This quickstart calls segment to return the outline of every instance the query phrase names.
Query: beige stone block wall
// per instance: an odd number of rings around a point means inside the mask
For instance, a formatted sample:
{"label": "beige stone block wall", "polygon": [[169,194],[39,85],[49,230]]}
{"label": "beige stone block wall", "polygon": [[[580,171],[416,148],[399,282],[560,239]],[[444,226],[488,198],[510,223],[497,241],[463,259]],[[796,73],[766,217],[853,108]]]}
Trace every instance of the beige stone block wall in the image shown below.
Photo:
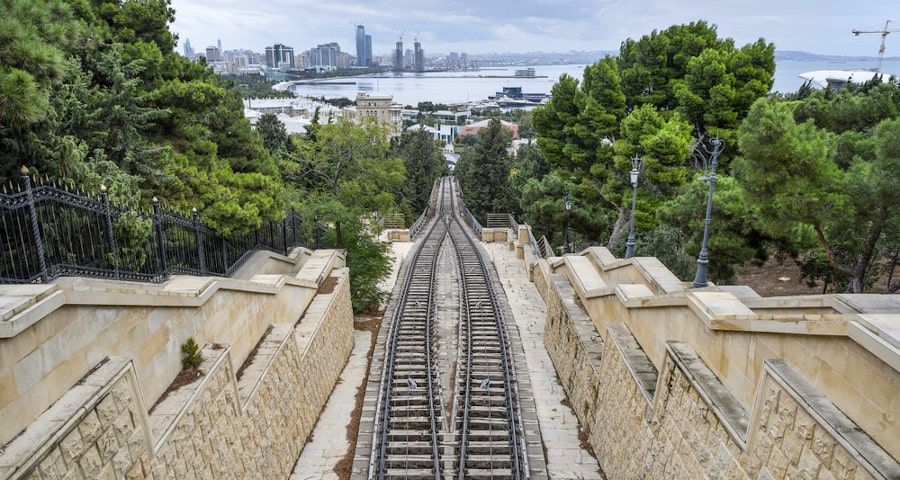
{"label": "beige stone block wall", "polygon": [[410,233],[409,229],[385,229],[385,233],[386,237],[389,242],[410,242]]}
{"label": "beige stone block wall", "polygon": [[[743,405],[752,405],[762,378],[765,361],[772,358],[784,359],[895,457],[900,456],[900,385],[900,373],[896,364],[897,348],[877,338],[871,329],[856,328],[865,338],[848,331],[864,316],[849,307],[840,300],[826,296],[739,299],[730,293],[716,288],[685,291],[671,281],[671,274],[656,259],[642,258],[627,260],[601,258],[595,246],[584,253],[597,268],[608,288],[606,292],[589,296],[576,285],[576,293],[600,335],[605,340],[609,325],[624,322],[656,367],[660,369],[665,361],[667,344],[672,341],[684,342],[694,347],[701,358]],[[545,260],[539,260],[533,270],[536,285],[541,292],[543,277],[553,272],[573,276],[565,260],[551,259],[545,268]],[[630,288],[650,288],[651,297],[629,299],[622,296]]]}
{"label": "beige stone block wall", "polygon": [[[82,376],[107,356],[121,356],[133,360],[145,399],[153,403],[166,389],[180,369],[180,345],[191,335],[200,343],[230,344],[232,361],[241,364],[270,323],[293,323],[301,316],[315,294],[317,284],[300,278],[305,275],[317,279],[343,264],[342,255],[335,251],[317,251],[306,262],[304,252],[296,251],[295,275],[259,274],[249,280],[177,276],[160,285],[83,279],[66,279],[57,287],[65,299],[59,306],[40,314],[27,310],[18,315],[38,318],[12,337],[0,338],[0,419],[0,445],[6,443],[58,399]],[[256,266],[266,269],[268,261],[261,257]],[[31,308],[43,308],[44,300]]]}
{"label": "beige stone block wall", "polygon": [[[548,320],[545,330],[545,344],[569,399],[608,478],[847,479],[898,478],[900,466],[888,453],[791,368],[787,362],[770,360],[766,364],[749,414],[698,357],[690,371],[669,346],[659,375],[626,326],[620,323],[606,328],[618,330],[619,336],[608,332],[603,340],[569,284],[559,275],[546,275],[546,269],[535,268],[535,282],[547,285]],[[707,385],[696,383],[706,374]]]}
{"label": "beige stone block wall", "polygon": [[487,243],[494,242],[504,242],[508,241],[509,237],[509,228],[482,228],[482,241]]}
{"label": "beige stone block wall", "polygon": [[[202,379],[173,392],[147,417],[132,361],[107,363],[69,393],[20,437],[0,459],[0,479],[100,478],[287,478],[353,347],[353,329],[348,274],[344,269],[334,293],[317,295],[309,313],[296,325],[274,326],[240,381],[236,380],[228,348],[205,348],[203,368],[207,370]],[[80,395],[81,388],[95,389]]]}

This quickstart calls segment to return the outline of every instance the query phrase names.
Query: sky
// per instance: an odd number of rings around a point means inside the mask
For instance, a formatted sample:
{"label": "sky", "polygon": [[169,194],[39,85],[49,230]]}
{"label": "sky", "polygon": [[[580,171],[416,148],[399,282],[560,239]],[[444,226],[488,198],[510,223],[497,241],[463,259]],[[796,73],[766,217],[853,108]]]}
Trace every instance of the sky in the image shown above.
{"label": "sky", "polygon": [[[852,36],[850,29],[880,29],[888,17],[893,16],[896,28],[900,28],[900,0],[503,0],[497,1],[473,0],[253,0],[171,0],[176,11],[173,29],[180,37],[179,46],[188,38],[197,52],[221,38],[224,49],[248,48],[262,52],[267,44],[281,43],[292,46],[298,52],[322,43],[337,41],[343,50],[355,55],[355,24],[362,23],[373,37],[374,55],[389,53],[403,30],[405,45],[417,35],[427,53],[466,52],[471,53],[588,50],[616,50],[623,38],[634,38],[669,25],[703,19],[717,24],[720,36],[732,37],[740,44],[754,41],[761,36],[775,43],[778,50],[800,50],[823,54],[869,56],[877,54],[879,35]],[[887,56],[900,56],[900,36],[900,32],[888,37]]]}

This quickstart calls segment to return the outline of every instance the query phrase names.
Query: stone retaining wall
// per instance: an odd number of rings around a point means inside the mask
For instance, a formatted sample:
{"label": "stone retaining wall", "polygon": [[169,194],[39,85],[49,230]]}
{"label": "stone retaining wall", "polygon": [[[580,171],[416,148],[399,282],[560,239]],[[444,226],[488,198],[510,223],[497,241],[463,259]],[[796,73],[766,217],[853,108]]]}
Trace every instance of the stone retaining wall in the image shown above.
{"label": "stone retaining wall", "polygon": [[658,372],[624,324],[611,324],[602,340],[567,279],[538,266],[531,272],[547,302],[548,320],[545,330],[546,346],[562,384],[605,473],[611,478],[833,479],[900,478],[900,465],[782,359],[766,360],[752,411],[746,410],[695,353],[689,344],[669,341],[663,365]]}
{"label": "stone retaining wall", "polygon": [[[58,278],[56,283],[38,286],[20,285],[0,285],[0,310],[9,298],[25,298],[33,303],[8,317],[0,311],[0,394],[0,449],[43,413],[93,367],[107,357],[124,357],[133,361],[144,397],[151,405],[165,391],[180,370],[180,347],[189,336],[201,344],[222,343],[230,346],[232,359],[236,365],[242,363],[271,323],[295,323],[308,307],[323,277],[343,265],[343,253],[335,250],[308,251],[297,248],[290,258],[263,252],[256,254],[248,266],[260,269],[260,273],[244,278],[174,276],[162,284],[70,277]],[[8,295],[21,291],[25,293],[36,288],[47,289],[48,295],[13,297]],[[291,265],[291,274],[266,273]]]}
{"label": "stone retaining wall", "polygon": [[108,360],[64,396],[20,436],[0,458],[0,479],[112,478],[287,478],[350,354],[353,343],[353,322],[347,270],[342,268],[335,290],[329,294],[318,294],[298,324],[275,324],[260,342],[238,381],[235,375],[228,346],[213,346],[203,349],[203,377],[168,394],[148,416],[132,361],[120,359]]}

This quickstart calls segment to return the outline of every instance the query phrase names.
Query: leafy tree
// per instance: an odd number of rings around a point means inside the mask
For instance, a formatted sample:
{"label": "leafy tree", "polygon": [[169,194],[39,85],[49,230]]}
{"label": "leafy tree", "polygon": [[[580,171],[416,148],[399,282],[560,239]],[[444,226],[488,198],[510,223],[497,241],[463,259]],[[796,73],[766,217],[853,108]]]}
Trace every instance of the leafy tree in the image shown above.
{"label": "leafy tree", "polygon": [[197,206],[205,220],[223,233],[247,230],[284,213],[279,201],[281,185],[275,165],[245,118],[239,96],[227,88],[204,64],[192,63],[174,52],[175,38],[168,28],[174,14],[167,0],[70,2],[58,0],[0,0],[0,133],[0,174],[10,176],[23,164],[38,172],[94,189],[104,182],[115,202],[146,200],[155,195],[174,208],[186,211]]}
{"label": "leafy tree", "polygon": [[[716,26],[702,21],[672,26],[662,31],[655,31],[636,40],[629,39],[621,44],[619,56],[622,84],[628,106],[653,105],[660,111],[680,111],[699,135],[720,137],[729,145],[735,145],[735,131],[755,100],[767,94],[772,86],[774,75],[774,45],[761,39],[737,49],[732,39],[718,37]],[[726,168],[734,152],[730,150],[719,161]]]}
{"label": "leafy tree", "polygon": [[264,76],[255,74],[243,75],[226,74],[219,76],[233,89],[240,93],[243,99],[268,98],[294,98],[294,94],[290,91],[286,90],[275,90],[272,88],[277,82],[268,79]]}
{"label": "leafy tree", "polygon": [[678,104],[677,110],[683,113],[701,134],[708,136],[718,136],[731,146],[736,142],[734,133],[753,102],[768,93],[772,87],[774,71],[774,45],[761,39],[736,50],[730,40],[723,42],[719,48],[707,48],[689,61],[683,78],[671,80],[672,89]]}
{"label": "leafy tree", "polygon": [[393,192],[399,191],[405,180],[403,161],[389,157],[388,135],[384,127],[371,122],[356,126],[343,118],[334,123],[322,125],[318,128],[314,139],[306,138],[297,140],[297,149],[282,165],[283,176],[287,179],[289,204],[307,218],[316,219],[320,223],[334,226],[334,243],[347,250],[347,263],[351,270],[351,293],[356,311],[376,309],[386,294],[377,289],[378,281],[388,273],[390,264],[385,243],[377,241],[378,230],[376,218],[395,210],[398,199]]}
{"label": "leafy tree", "polygon": [[[774,231],[786,231],[796,224],[805,224],[813,229],[820,247],[834,269],[849,278],[848,291],[862,293],[872,281],[872,266],[876,260],[896,250],[898,229],[898,199],[895,190],[900,178],[900,118],[883,119],[871,131],[874,144],[874,155],[867,157],[855,156],[849,165],[843,166],[837,162],[835,153],[836,135],[815,125],[812,120],[800,123],[795,119],[794,104],[762,99],[754,104],[739,133],[739,141],[743,155],[735,165],[735,174],[754,202],[758,202],[768,228]],[[838,108],[841,103],[831,105]]]}
{"label": "leafy tree", "polygon": [[476,144],[463,152],[456,166],[455,173],[463,192],[467,207],[478,217],[483,218],[489,212],[513,212],[513,201],[510,189],[510,174],[511,162],[506,149],[511,144],[512,133],[496,119],[490,122],[488,126],[479,132]]}
{"label": "leafy tree", "polygon": [[621,72],[622,86],[629,108],[649,103],[662,110],[673,110],[679,105],[671,81],[685,77],[691,59],[698,56],[708,48],[721,48],[724,42],[718,38],[716,27],[704,21],[696,21],[688,24],[674,25],[662,31],[654,31],[636,40],[630,38],[621,43],[619,54],[619,64]]}
{"label": "leafy tree", "polygon": [[621,214],[618,193],[602,188],[616,176],[612,144],[619,131],[619,124],[625,116],[625,98],[619,83],[617,61],[613,58],[604,58],[593,65],[586,67],[582,83],[565,75],[553,89],[548,105],[534,110],[533,121],[537,136],[537,143],[548,162],[557,174],[570,184],[570,193],[576,205],[592,205],[592,211],[599,215],[594,221],[574,224],[574,230],[586,238],[599,239],[597,226],[611,223],[611,217],[616,213]]}
{"label": "leafy tree", "polygon": [[398,150],[399,156],[404,162],[407,179],[405,196],[410,206],[412,212],[416,215],[424,209],[428,202],[435,180],[442,175],[446,174],[448,170],[446,162],[441,151],[429,133],[422,129],[411,132],[405,132],[401,138]]}

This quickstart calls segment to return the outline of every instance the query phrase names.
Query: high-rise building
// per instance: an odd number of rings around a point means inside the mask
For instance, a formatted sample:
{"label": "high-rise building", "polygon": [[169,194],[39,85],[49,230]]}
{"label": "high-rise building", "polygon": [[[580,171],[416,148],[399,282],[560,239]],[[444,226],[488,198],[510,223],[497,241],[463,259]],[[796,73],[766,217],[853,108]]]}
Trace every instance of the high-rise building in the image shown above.
{"label": "high-rise building", "polygon": [[295,69],[294,48],[281,44],[276,44],[270,47],[266,47],[266,65],[271,68]]}
{"label": "high-rise building", "polygon": [[367,66],[368,62],[368,59],[366,55],[367,48],[366,47],[366,40],[365,27],[362,25],[356,25],[356,50],[357,66]]}
{"label": "high-rise building", "polygon": [[469,65],[468,64],[468,57],[467,53],[461,53],[459,57],[460,68],[467,69],[468,69]]}
{"label": "high-rise building", "polygon": [[184,56],[191,60],[193,60],[195,56],[195,53],[193,48],[189,40],[190,39],[186,39],[184,46]]}
{"label": "high-rise building", "polygon": [[407,68],[412,68],[414,64],[414,55],[412,50],[410,49],[406,49],[404,55],[404,67]]}
{"label": "high-rise building", "polygon": [[372,39],[371,35],[365,35],[365,47],[366,61],[364,65],[368,67],[374,65],[374,60],[372,48]]}
{"label": "high-rise building", "polygon": [[221,53],[216,46],[210,46],[207,47],[205,51],[206,59],[207,63],[217,62],[221,60]]}
{"label": "high-rise building", "polygon": [[414,69],[416,73],[420,73],[424,72],[425,63],[424,62],[424,51],[421,47],[420,43],[417,39],[414,43],[415,56],[414,59]]}
{"label": "high-rise building", "polygon": [[447,58],[446,63],[447,68],[456,69],[460,67],[459,54],[456,52],[450,52]]}
{"label": "high-rise building", "polygon": [[404,69],[403,48],[403,44],[402,40],[398,40],[395,45],[395,49],[393,59],[392,70],[395,72],[400,72]]}
{"label": "high-rise building", "polygon": [[302,70],[311,67],[310,58],[310,54],[309,50],[302,52],[295,57],[295,62],[296,68]]}
{"label": "high-rise building", "polygon": [[220,54],[221,56],[224,52],[222,45],[222,42],[220,38],[218,39],[217,40],[217,47]]}
{"label": "high-rise building", "polygon": [[338,43],[332,42],[333,43],[321,44],[309,51],[310,62],[310,66],[315,67],[338,67],[338,58],[341,51]]}

